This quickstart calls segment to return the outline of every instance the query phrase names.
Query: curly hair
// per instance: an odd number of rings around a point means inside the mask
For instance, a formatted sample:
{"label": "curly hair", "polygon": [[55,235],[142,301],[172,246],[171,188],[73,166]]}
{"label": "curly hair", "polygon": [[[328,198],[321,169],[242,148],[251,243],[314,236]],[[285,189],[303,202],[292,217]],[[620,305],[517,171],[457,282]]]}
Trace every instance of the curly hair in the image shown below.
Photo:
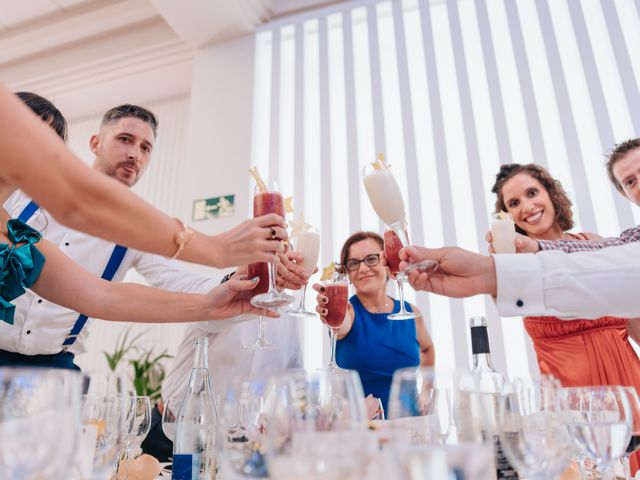
{"label": "curly hair", "polygon": [[640,148],[640,138],[632,138],[615,145],[608,157],[606,165],[607,173],[610,180],[618,191],[623,195],[626,195],[622,186],[616,178],[613,172],[613,166],[631,151]]}
{"label": "curly hair", "polygon": [[[547,170],[540,166],[535,164],[502,164],[496,176],[496,180],[491,191],[496,194],[495,212],[507,211],[502,194],[502,189],[507,181],[516,175],[522,173],[526,174],[539,181],[546,190],[549,196],[555,211],[555,219],[563,232],[572,229],[574,225],[573,214],[571,209],[572,203],[565,191],[560,182],[552,177]],[[516,225],[517,232],[527,236],[526,232]]]}
{"label": "curly hair", "polygon": [[377,242],[380,246],[381,250],[384,249],[384,242],[382,237],[378,234],[374,232],[360,231],[350,235],[343,245],[341,250],[340,257],[340,265],[339,269],[340,273],[347,273],[345,266],[345,264],[348,259],[349,251],[351,246],[356,243],[367,239],[371,239]]}

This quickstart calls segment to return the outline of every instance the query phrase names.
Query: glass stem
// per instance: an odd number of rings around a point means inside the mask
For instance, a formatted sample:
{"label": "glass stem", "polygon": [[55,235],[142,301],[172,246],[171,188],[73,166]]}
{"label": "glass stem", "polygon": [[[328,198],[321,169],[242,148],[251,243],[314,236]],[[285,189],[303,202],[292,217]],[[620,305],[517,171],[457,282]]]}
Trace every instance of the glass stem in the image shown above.
{"label": "glass stem", "polygon": [[276,292],[276,276],[277,272],[276,268],[276,261],[278,260],[271,260],[273,261],[269,261],[268,265],[269,281],[269,292]]}
{"label": "glass stem", "polygon": [[303,287],[303,290],[299,305],[297,309],[297,311],[304,311],[305,309],[305,298],[307,285],[306,283]]}
{"label": "glass stem", "polygon": [[337,365],[335,359],[335,355],[337,339],[337,333],[336,329],[330,327],[331,348],[331,352],[330,361],[328,367],[331,370],[336,369]]}
{"label": "glass stem", "polygon": [[623,468],[624,475],[626,480],[632,480],[631,474],[630,461],[629,455],[625,455],[621,457],[621,461]]}
{"label": "glass stem", "polygon": [[258,342],[259,341],[263,341],[265,337],[264,336],[263,318],[261,314],[259,317]]}
{"label": "glass stem", "polygon": [[399,274],[396,276],[396,280],[398,289],[398,293],[400,304],[400,308],[399,313],[406,313],[404,299],[403,282],[400,275],[402,275],[403,274]]}

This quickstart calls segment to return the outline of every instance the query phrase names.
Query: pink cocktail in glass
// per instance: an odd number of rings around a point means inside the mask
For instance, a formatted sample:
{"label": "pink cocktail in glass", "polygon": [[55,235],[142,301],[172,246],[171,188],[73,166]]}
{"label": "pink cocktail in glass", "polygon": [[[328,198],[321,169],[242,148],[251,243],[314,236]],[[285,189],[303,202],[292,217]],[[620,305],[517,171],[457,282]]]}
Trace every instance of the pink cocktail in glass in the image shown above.
{"label": "pink cocktail in glass", "polygon": [[248,271],[247,278],[250,279],[257,277],[259,278],[258,284],[252,291],[254,295],[265,293],[269,290],[269,274],[268,263],[264,262],[256,262],[248,265]]}
{"label": "pink cocktail in glass", "polygon": [[[397,233],[393,229],[389,228],[384,232],[384,248],[385,256],[389,270],[395,278],[398,288],[398,294],[400,302],[400,308],[398,312],[387,315],[390,320],[406,320],[416,318],[418,315],[406,309],[404,300],[403,283],[407,278],[405,273],[400,271],[400,262],[399,251],[403,248],[403,244]],[[406,230],[404,234],[406,237]]]}
{"label": "pink cocktail in glass", "polygon": [[330,328],[339,329],[344,321],[347,309],[348,299],[348,286],[341,284],[331,284],[326,286],[324,294],[329,298],[329,302],[325,307],[328,312],[325,317],[325,321]]}
{"label": "pink cocktail in glass", "polygon": [[254,195],[253,204],[253,217],[255,218],[273,213],[280,215],[284,218],[285,216],[283,198],[281,193],[273,191],[265,191],[263,192],[258,192]]}
{"label": "pink cocktail in glass", "polygon": [[399,251],[403,248],[401,240],[394,231],[389,229],[384,232],[384,249],[387,265],[391,273],[395,276],[401,271],[399,267],[400,263]]}
{"label": "pink cocktail in glass", "polygon": [[[285,215],[283,197],[276,186],[273,182],[268,190],[259,190],[256,186],[253,202],[253,216],[255,218],[274,213],[284,218]],[[276,308],[288,305],[293,302],[293,297],[282,292],[278,292],[275,285],[276,271],[275,263],[269,262],[269,277],[268,290],[264,293],[259,293],[252,298],[251,302],[254,306],[264,308]]]}
{"label": "pink cocktail in glass", "polygon": [[338,331],[343,323],[347,312],[348,300],[348,287],[347,278],[345,274],[336,273],[333,274],[333,278],[324,283],[324,290],[323,294],[328,297],[328,302],[324,307],[328,311],[324,317],[324,321],[330,329],[331,341],[331,354],[330,361],[327,367],[328,370],[336,370],[339,368],[335,360],[335,354]]}

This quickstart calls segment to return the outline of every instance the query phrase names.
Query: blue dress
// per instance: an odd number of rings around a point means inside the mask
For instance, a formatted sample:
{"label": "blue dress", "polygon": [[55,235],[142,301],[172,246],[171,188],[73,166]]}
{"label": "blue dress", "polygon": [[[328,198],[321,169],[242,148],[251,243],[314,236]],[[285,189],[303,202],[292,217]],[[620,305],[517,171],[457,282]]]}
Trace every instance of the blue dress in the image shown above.
{"label": "blue dress", "polygon": [[35,230],[21,221],[13,218],[7,222],[8,236],[13,245],[0,244],[0,320],[13,325],[15,306],[9,302],[24,293],[26,288],[30,288],[36,281],[44,265],[45,256],[33,245],[41,240],[41,235]]}
{"label": "blue dress", "polygon": [[[343,339],[338,341],[336,347],[336,362],[342,368],[356,370],[359,374],[362,382],[365,395],[371,394],[381,399],[383,406],[386,412],[393,373],[396,369],[420,365],[420,350],[416,332],[415,320],[388,320],[388,313],[372,313],[366,310],[356,295],[349,298],[355,313],[353,325],[350,331]],[[394,300],[393,314],[400,310],[399,300]],[[405,301],[405,308],[411,312],[411,306]]]}

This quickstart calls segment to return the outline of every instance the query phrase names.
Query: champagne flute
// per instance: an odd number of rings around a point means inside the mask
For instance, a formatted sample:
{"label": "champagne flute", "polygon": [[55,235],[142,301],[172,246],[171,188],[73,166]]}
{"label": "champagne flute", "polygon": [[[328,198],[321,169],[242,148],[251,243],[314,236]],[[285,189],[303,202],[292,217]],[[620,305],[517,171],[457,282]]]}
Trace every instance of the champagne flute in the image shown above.
{"label": "champagne flute", "polygon": [[[315,269],[319,258],[320,244],[320,238],[318,230],[311,226],[310,228],[296,234],[295,250],[303,255],[303,261],[299,264],[306,274],[311,275]],[[304,284],[302,293],[299,305],[295,310],[291,310],[290,313],[295,316],[315,316],[315,313],[307,311],[305,307],[305,301],[307,284]]]}
{"label": "champagne flute", "polygon": [[393,230],[387,228],[384,234],[384,250],[388,268],[394,277],[397,283],[400,306],[400,310],[396,313],[388,315],[388,318],[392,320],[404,320],[417,318],[420,315],[406,310],[405,306],[404,297],[403,284],[407,279],[405,272],[401,272],[399,268],[400,260],[399,253],[402,246],[400,239]]}
{"label": "champagne flute", "polygon": [[[257,295],[265,295],[269,288],[269,279],[270,271],[267,263],[261,262],[248,264],[248,278],[259,278],[258,285],[254,288],[253,293]],[[278,346],[268,341],[265,336],[264,331],[263,317],[261,314],[258,319],[258,335],[254,343],[249,345],[245,345],[244,348],[252,350],[260,350],[267,349],[271,350],[279,348]]]}
{"label": "champagne flute", "polygon": [[[284,218],[285,216],[283,198],[275,182],[270,182],[268,190],[262,190],[256,185],[253,201],[253,217],[255,218],[273,213],[277,214]],[[252,305],[262,308],[276,308],[285,306],[291,304],[295,298],[285,293],[277,291],[275,282],[276,276],[277,259],[268,263],[268,274],[269,280],[267,292],[256,295],[251,300]]]}
{"label": "champagne flute", "polygon": [[[371,204],[381,221],[397,234],[403,247],[410,246],[407,230],[407,225],[404,201],[398,185],[388,166],[381,159],[375,163],[366,165],[363,170],[363,180],[366,191]],[[426,272],[434,271],[439,264],[431,259],[409,264],[403,273],[406,274],[416,269]]]}
{"label": "champagne flute", "polygon": [[348,288],[347,275],[335,272],[330,280],[324,282],[324,295],[328,297],[328,302],[325,306],[327,313],[325,316],[325,322],[330,330],[331,340],[331,354],[330,361],[327,367],[329,371],[339,370],[335,357],[337,337],[338,332],[344,321],[347,310],[348,300]]}
{"label": "champagne flute", "polygon": [[623,466],[625,478],[627,480],[632,480],[630,466],[630,455],[632,454],[640,448],[640,400],[635,387],[622,387],[623,392],[628,398],[633,420],[632,427],[633,425],[631,439],[628,445],[625,453],[621,458]]}
{"label": "champagne flute", "polygon": [[126,441],[125,452],[123,461],[124,465],[124,480],[128,480],[128,475],[129,461],[134,445],[136,450],[149,432],[151,424],[151,413],[150,400],[148,396],[133,396],[129,398],[127,415],[125,424],[124,433]]}

